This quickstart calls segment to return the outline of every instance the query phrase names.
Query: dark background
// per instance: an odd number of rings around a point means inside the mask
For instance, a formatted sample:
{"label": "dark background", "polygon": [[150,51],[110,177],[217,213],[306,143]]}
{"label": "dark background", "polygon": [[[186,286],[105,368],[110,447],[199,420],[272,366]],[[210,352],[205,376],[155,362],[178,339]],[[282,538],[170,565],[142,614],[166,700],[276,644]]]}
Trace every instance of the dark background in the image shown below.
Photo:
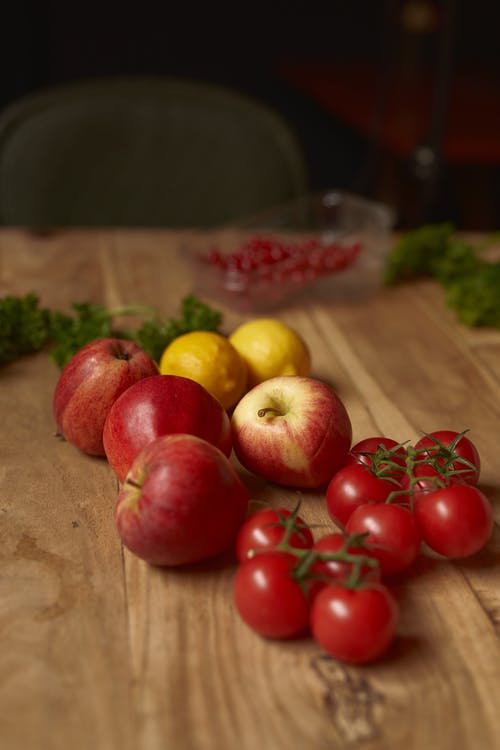
{"label": "dark background", "polygon": [[[14,0],[2,10],[1,50],[3,78],[0,93],[1,108],[20,96],[43,87],[96,76],[155,74],[174,75],[225,84],[255,96],[273,106],[287,118],[305,150],[313,189],[346,188],[408,206],[398,205],[403,224],[412,222],[411,203],[416,203],[422,187],[410,165],[385,152],[369,134],[362,134],[320,106],[281,74],[283,61],[322,61],[344,65],[367,62],[383,73],[409,63],[417,68],[435,70],[447,14],[454,5],[453,44],[453,74],[465,71],[500,82],[499,4],[493,0],[461,0],[453,4],[430,0],[283,0],[245,3],[231,2],[119,2],[112,0],[79,2]],[[432,220],[450,219],[463,228],[498,229],[500,183],[497,163],[443,165],[424,218]],[[427,23],[422,30],[407,20],[427,14]],[[487,103],[477,118],[489,117]],[[386,175],[390,173],[403,183],[402,188]],[[378,173],[369,170],[376,162]]]}

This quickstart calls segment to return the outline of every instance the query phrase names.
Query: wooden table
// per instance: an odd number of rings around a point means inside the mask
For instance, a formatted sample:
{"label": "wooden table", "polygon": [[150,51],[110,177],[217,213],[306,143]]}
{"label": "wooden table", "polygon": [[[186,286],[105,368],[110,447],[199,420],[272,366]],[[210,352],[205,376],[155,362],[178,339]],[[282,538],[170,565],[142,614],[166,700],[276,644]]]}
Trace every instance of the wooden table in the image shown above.
{"label": "wooden table", "polygon": [[[235,566],[212,563],[185,571],[153,569],[123,549],[114,530],[113,509],[118,485],[105,460],[87,457],[56,437],[50,402],[59,372],[45,352],[11,364],[0,371],[0,637],[0,745],[3,750],[240,750],[328,750],[353,747],[362,750],[480,750],[500,747],[500,575],[500,539],[497,525],[487,549],[470,561],[450,562],[423,555],[411,576],[394,583],[401,610],[399,635],[387,658],[369,667],[347,667],[325,656],[310,639],[273,643],[256,636],[237,618],[230,595]],[[282,308],[275,314],[298,329],[311,346],[314,376],[332,381],[350,412],[356,440],[371,434],[386,434],[403,441],[437,428],[468,429],[483,458],[482,485],[500,518],[500,331],[464,329],[444,306],[441,289],[431,282],[382,291],[362,303],[314,298]],[[38,292],[43,305],[66,310],[73,301],[92,300],[108,304],[142,302],[156,305],[164,315],[177,313],[181,296],[191,290],[191,277],[179,254],[184,233],[132,231],[86,232],[69,231],[39,236],[24,231],[6,230],[0,233],[0,293]],[[308,522],[329,523],[321,493],[304,493],[303,514]],[[294,494],[252,479],[251,496],[294,503]],[[243,317],[224,308],[224,330],[229,332]]]}

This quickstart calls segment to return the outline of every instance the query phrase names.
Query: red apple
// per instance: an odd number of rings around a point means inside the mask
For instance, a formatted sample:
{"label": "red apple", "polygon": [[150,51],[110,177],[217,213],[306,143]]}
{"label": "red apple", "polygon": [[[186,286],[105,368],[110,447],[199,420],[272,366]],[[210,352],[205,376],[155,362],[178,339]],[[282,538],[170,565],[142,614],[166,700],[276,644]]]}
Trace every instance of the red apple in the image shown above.
{"label": "red apple", "polygon": [[157,375],[136,383],[118,398],[111,409],[104,425],[103,439],[106,456],[120,482],[124,481],[126,475],[139,452],[150,442],[159,436],[176,433],[185,433],[198,436],[219,448],[226,456],[230,455],[232,446],[230,421],[226,411],[217,399],[208,392],[203,386],[188,378],[174,375]]}
{"label": "red apple", "polygon": [[322,381],[310,377],[294,376],[285,376],[269,379],[257,385],[244,396],[237,405],[232,416],[233,447],[240,462],[247,469],[273,482],[283,485],[304,488],[318,488],[326,484],[345,461],[351,444],[352,434],[351,422],[345,407],[332,388]]}
{"label": "red apple", "polygon": [[103,438],[103,429],[106,418],[113,403],[127,388],[141,379],[158,373],[157,365],[151,357],[136,344],[130,341],[114,338],[102,338],[94,341],[81,348],[66,365],[61,373],[53,395],[53,414],[60,434],[68,441],[84,452],[94,455],[104,455]]}
{"label": "red apple", "polygon": [[177,566],[197,562],[220,554],[233,545],[236,535],[246,516],[249,500],[249,493],[230,461],[219,449],[206,441],[192,435],[179,434],[159,437],[147,445],[136,458],[119,493],[116,509],[116,523],[119,534],[126,547],[141,558],[154,565]]}

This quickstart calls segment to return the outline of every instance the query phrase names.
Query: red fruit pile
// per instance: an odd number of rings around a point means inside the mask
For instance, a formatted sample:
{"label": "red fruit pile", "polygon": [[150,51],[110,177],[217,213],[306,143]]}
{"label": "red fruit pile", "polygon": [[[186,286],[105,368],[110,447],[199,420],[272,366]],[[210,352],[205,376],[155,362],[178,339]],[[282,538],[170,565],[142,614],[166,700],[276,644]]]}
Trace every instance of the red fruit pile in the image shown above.
{"label": "red fruit pile", "polygon": [[286,242],[270,236],[257,236],[249,239],[231,253],[223,253],[219,248],[214,248],[206,255],[202,257],[203,262],[220,272],[231,286],[237,277],[240,288],[248,288],[254,284],[276,284],[289,283],[300,286],[321,276],[335,272],[350,266],[356,259],[362,248],[361,243],[353,242],[346,244],[338,242],[323,244],[320,239],[314,237],[298,242]]}
{"label": "red fruit pile", "polygon": [[[411,446],[385,437],[370,437],[351,447],[351,423],[342,403],[322,382],[299,377],[295,382],[304,385],[311,415],[302,405],[301,439],[284,419],[290,405],[279,416],[289,441],[283,442],[283,430],[271,431],[265,461],[249,464],[243,452],[233,411],[233,428],[224,407],[197,382],[183,377],[157,374],[156,363],[132,343],[103,338],[80,350],[64,369],[54,391],[53,410],[60,434],[84,452],[105,455],[122,484],[115,507],[115,520],[121,539],[132,552],[153,565],[187,565],[227,552],[235,545],[239,564],[234,583],[234,604],[245,623],[266,638],[291,638],[307,632],[333,657],[349,663],[365,663],[381,657],[397,633],[398,607],[390,589],[392,576],[407,573],[425,546],[446,558],[462,558],[475,554],[486,544],[493,530],[493,512],[489,501],[477,485],[480,473],[480,454],[464,432],[441,430],[429,433]],[[298,486],[317,488],[327,481],[325,506],[336,528],[317,539],[296,510],[266,508],[246,517],[251,494],[229,459],[234,444],[236,454],[246,468],[274,482],[283,477],[281,463],[271,453],[278,446],[288,458],[296,451],[300,470],[293,474]],[[274,267],[273,246],[251,245],[233,261]],[[319,448],[310,456],[299,441],[305,437],[308,445],[320,435]],[[281,407],[274,392],[274,406],[257,406],[257,414]],[[275,461],[272,475],[267,473],[268,460]],[[341,467],[332,476],[334,456]],[[275,381],[293,382],[290,375]],[[325,419],[317,418],[318,407]]]}
{"label": "red fruit pile", "polygon": [[476,448],[463,432],[441,430],[427,434],[413,446],[380,437],[369,438],[352,447],[347,462],[331,479],[326,492],[327,512],[341,532],[327,533],[314,542],[311,531],[299,515],[281,508],[260,510],[248,519],[240,529],[237,544],[239,567],[235,578],[234,597],[237,610],[244,621],[261,635],[273,638],[291,638],[309,631],[318,643],[333,657],[351,663],[366,663],[381,656],[393,640],[397,628],[398,607],[390,591],[391,577],[407,571],[421,553],[423,542],[435,552],[449,558],[467,557],[481,550],[490,537],[493,525],[492,507],[478,485],[481,458]]}
{"label": "red fruit pile", "polygon": [[63,369],[54,390],[53,411],[60,435],[82,451],[106,457],[121,485],[115,508],[115,519],[118,532],[125,546],[151,564],[176,566],[190,564],[222,553],[232,546],[236,533],[246,517],[249,493],[229,459],[232,449],[231,427],[229,417],[222,404],[201,385],[192,379],[175,375],[159,375],[156,362],[133,342],[108,338],[97,340],[79,350]]}

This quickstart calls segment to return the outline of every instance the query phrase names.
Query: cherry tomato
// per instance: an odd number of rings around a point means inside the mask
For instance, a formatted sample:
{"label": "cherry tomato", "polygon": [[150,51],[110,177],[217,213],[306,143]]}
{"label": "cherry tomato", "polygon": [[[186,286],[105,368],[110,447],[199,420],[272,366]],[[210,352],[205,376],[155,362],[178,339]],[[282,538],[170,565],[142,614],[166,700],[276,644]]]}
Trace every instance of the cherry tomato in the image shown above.
{"label": "cherry tomato", "polygon": [[358,507],[370,503],[384,503],[393,491],[400,489],[399,483],[388,479],[377,477],[368,466],[359,463],[343,466],[332,478],[327,488],[326,495],[327,510],[333,521],[342,527],[345,527],[352,512]]}
{"label": "cherry tomato", "polygon": [[342,661],[355,664],[360,664],[375,660],[387,650],[395,635],[398,617],[397,605],[387,588],[381,584],[371,583],[355,589],[348,588],[333,582],[324,587],[313,600],[311,608],[311,628],[313,636],[320,646],[333,657]]}
{"label": "cherry tomato", "polygon": [[[326,580],[317,579],[312,582],[312,591],[314,596],[325,585],[329,582],[329,578],[339,581],[345,581],[352,573],[353,566],[352,562],[337,560],[318,560],[310,567],[310,572],[317,576],[324,576]],[[346,538],[342,533],[329,533],[319,538],[314,544],[313,549],[319,552],[328,553],[336,553],[344,547]],[[361,567],[360,574],[364,580],[380,580],[380,570],[378,565],[373,567],[367,564]],[[350,545],[347,550],[349,554],[376,558],[371,553],[370,549],[363,547]]]}
{"label": "cherry tomato", "polygon": [[361,463],[370,467],[374,465],[372,456],[366,454],[377,454],[380,450],[380,446],[391,454],[391,460],[403,469],[405,466],[407,452],[405,448],[394,440],[390,438],[379,436],[381,437],[371,437],[360,441],[351,447],[346,464]]}
{"label": "cherry tomato", "polygon": [[237,570],[234,585],[234,599],[237,610],[246,624],[264,637],[283,639],[299,635],[307,629],[309,621],[309,602],[306,594],[292,575],[292,570],[296,560],[290,555],[277,552],[262,552],[245,561]]}
{"label": "cherry tomato", "polygon": [[493,529],[493,515],[490,503],[485,495],[476,487],[465,484],[459,484],[420,495],[415,504],[415,517],[423,539],[432,550],[450,558],[460,558],[469,556],[479,551],[489,539]]}
{"label": "cherry tomato", "polygon": [[[464,435],[458,441],[453,450],[456,455],[472,464],[473,468],[464,463],[459,460],[451,461],[450,465],[453,470],[462,472],[457,475],[461,480],[470,484],[476,485],[479,479],[481,466],[479,453],[474,444]],[[414,446],[417,451],[426,448],[429,450],[421,452],[421,457],[426,455],[436,457],[437,462],[444,467],[451,457],[446,454],[446,450],[457,437],[460,433],[449,430],[439,430],[430,433],[421,438]],[[445,449],[444,452],[439,444],[443,445]]]}
{"label": "cherry tomato", "polygon": [[[285,523],[292,515],[292,511],[280,507],[276,509],[270,508],[261,509],[249,517],[240,528],[236,542],[236,554],[239,562],[245,562],[252,550],[271,550],[281,543],[285,535]],[[307,549],[312,547],[314,542],[313,536],[311,531],[300,516],[296,516],[294,525],[296,529],[291,534],[288,541],[291,546],[301,549]]]}
{"label": "cherry tomato", "polygon": [[379,560],[382,577],[396,574],[408,568],[415,560],[420,550],[421,536],[414,515],[406,508],[391,504],[383,503],[381,504],[361,506],[354,511],[347,524],[347,530],[348,534],[359,533],[368,533],[366,543],[372,546],[371,555]]}

